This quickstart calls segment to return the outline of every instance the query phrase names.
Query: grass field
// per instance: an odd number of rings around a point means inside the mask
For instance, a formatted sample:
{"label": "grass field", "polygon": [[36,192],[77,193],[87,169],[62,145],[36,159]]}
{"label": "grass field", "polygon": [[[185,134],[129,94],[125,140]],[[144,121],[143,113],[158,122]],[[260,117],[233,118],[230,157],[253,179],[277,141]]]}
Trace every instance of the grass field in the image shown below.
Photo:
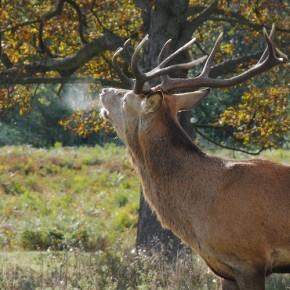
{"label": "grass field", "polygon": [[[0,151],[0,246],[2,250],[0,257],[0,289],[105,289],[127,290],[164,289],[200,289],[205,290],[218,289],[218,280],[207,269],[203,262],[198,257],[179,259],[174,266],[166,264],[160,256],[137,256],[134,251],[139,195],[139,183],[132,168],[127,160],[124,148],[113,145],[103,147],[87,148],[63,148],[59,146],[48,150],[25,147],[3,147]],[[290,286],[290,279],[287,275],[275,277],[268,282],[268,289],[282,290]],[[290,163],[290,151],[265,152],[262,157],[280,162]],[[212,154],[233,158],[232,153],[228,151],[220,151]],[[234,158],[245,158],[240,154],[235,154]]]}

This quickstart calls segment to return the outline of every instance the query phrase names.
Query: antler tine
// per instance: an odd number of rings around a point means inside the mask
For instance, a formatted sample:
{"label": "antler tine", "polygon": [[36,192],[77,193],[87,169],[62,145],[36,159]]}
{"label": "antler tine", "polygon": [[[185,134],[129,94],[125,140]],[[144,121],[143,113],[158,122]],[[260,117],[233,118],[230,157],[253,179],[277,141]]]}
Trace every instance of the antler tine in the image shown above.
{"label": "antler tine", "polygon": [[[268,54],[268,49],[266,48],[263,53],[258,62],[259,63],[263,62],[266,58]],[[269,37],[273,42],[275,30],[275,24],[273,24],[271,30]],[[267,32],[264,26],[263,30],[264,38],[266,39]]]}
{"label": "antler tine", "polygon": [[160,68],[154,69],[146,74],[147,76],[147,77],[151,78],[159,76],[168,75],[170,72],[179,70],[183,70],[183,69],[187,70],[202,63],[207,57],[208,56],[203,56],[199,58],[186,63],[172,65],[164,68]]}
{"label": "antler tine", "polygon": [[155,77],[160,76],[162,82],[160,86],[159,84],[159,87],[166,83],[166,82],[170,81],[169,73],[174,71],[181,70],[187,70],[202,63],[207,57],[208,56],[203,56],[195,60],[185,63],[172,65],[167,67],[164,67],[166,63],[167,63],[183,51],[185,50],[196,41],[196,38],[194,38],[188,42],[184,45],[178,49],[162,61],[161,61],[166,49],[167,49],[169,44],[171,40],[167,41],[163,47],[159,55],[158,60],[158,67],[147,73],[147,76],[151,78]]}
{"label": "antler tine", "polygon": [[128,57],[129,55],[131,59],[130,51],[129,50],[129,46],[131,39],[130,38],[128,39],[124,42],[123,46],[124,52],[125,50],[128,54]]}
{"label": "antler tine", "polygon": [[208,75],[210,71],[212,62],[217,49],[221,41],[222,35],[220,35],[216,41],[214,46],[208,58],[203,70],[200,75],[194,78],[185,79],[181,78],[173,79],[169,79],[161,84],[161,88],[166,91],[170,92],[176,90],[190,90],[197,89],[203,87],[221,88],[233,86],[241,83],[246,81],[251,78],[270,69],[276,65],[286,62],[288,58],[285,54],[275,47],[275,45],[272,39],[274,38],[275,27],[273,25],[270,35],[265,31],[264,34],[267,44],[267,48],[263,53],[259,61],[252,67],[240,74],[236,76],[226,79],[214,79],[209,77]]}
{"label": "antler tine", "polygon": [[177,64],[166,67],[163,66],[175,57],[180,53],[186,49],[193,43],[194,43],[195,39],[191,40],[171,54],[166,58],[162,62],[162,59],[166,53],[170,44],[171,40],[169,40],[165,43],[160,52],[158,58],[158,65],[150,71],[146,73],[142,72],[138,66],[138,61],[139,53],[142,48],[145,44],[147,40],[146,36],[136,48],[134,53],[132,57],[132,65],[131,65],[133,73],[136,77],[135,87],[134,88],[134,92],[137,93],[142,92],[142,89],[145,82],[160,76],[162,83],[167,81],[169,78],[168,73],[179,70],[188,69],[198,65],[204,61],[208,57],[206,56],[201,57],[196,60],[191,61],[187,63]]}
{"label": "antler tine", "polygon": [[171,54],[159,64],[160,69],[161,68],[165,66],[163,65],[165,65],[175,57],[183,51],[185,50],[196,41],[196,38],[194,38],[192,39],[184,45],[175,51],[175,52]]}
{"label": "antler tine", "polygon": [[168,39],[163,46],[158,56],[157,62],[159,66],[160,64],[164,58],[165,54],[166,55],[168,51],[168,49],[172,41],[172,39]]}
{"label": "antler tine", "polygon": [[202,71],[200,75],[204,76],[208,76],[209,73],[215,56],[218,49],[222,40],[223,36],[223,32],[221,32],[216,40],[216,41],[212,50],[211,51],[210,55],[209,55]]}
{"label": "antler tine", "polygon": [[262,63],[265,59],[270,57],[278,60],[282,62],[286,59],[288,59],[288,57],[282,52],[277,48],[274,42],[275,26],[273,23],[272,28],[269,36],[265,28],[263,28],[263,33],[267,44],[267,48],[266,48],[257,64],[258,64]]}
{"label": "antler tine", "polygon": [[133,79],[128,77],[123,71],[120,67],[117,62],[117,58],[127,46],[130,41],[130,39],[128,39],[123,45],[123,47],[119,47],[114,54],[112,58],[112,63],[114,67],[114,68],[119,76],[121,81],[127,86],[131,88],[132,88],[133,84],[134,84],[134,80]]}
{"label": "antler tine", "polygon": [[140,54],[141,49],[143,48],[148,41],[149,37],[148,34],[147,34],[138,45],[135,50],[132,56],[131,61],[131,66],[132,72],[135,77],[135,82],[133,90],[136,94],[141,93],[142,91],[143,86],[147,79],[146,76],[141,70],[138,64],[138,62]]}
{"label": "antler tine", "polygon": [[[189,47],[193,43],[195,42],[195,38],[191,40],[168,56],[164,59],[172,39],[167,40],[163,46],[158,56],[158,60],[157,66],[148,72],[143,72],[140,68],[138,62],[140,56],[140,52],[147,42],[148,40],[148,35],[146,35],[136,48],[131,59],[131,66],[132,72],[135,76],[135,80],[129,80],[130,84],[134,82],[133,91],[137,94],[141,93],[145,91],[144,84],[150,80],[161,76],[161,84],[158,85],[150,89],[154,90],[158,88],[168,92],[179,90],[194,90],[203,87],[213,87],[217,88],[228,87],[241,83],[253,77],[270,69],[276,65],[283,63],[287,60],[287,56],[278,49],[273,41],[275,32],[275,26],[273,25],[269,36],[266,30],[263,31],[267,46],[259,60],[255,65],[242,73],[227,79],[214,79],[209,77],[210,70],[215,56],[223,37],[223,32],[218,36],[212,49],[208,57],[204,56],[186,63],[164,66],[180,53]],[[196,77],[187,79],[181,78],[170,78],[169,73],[179,70],[185,69],[189,69],[204,62],[205,58],[206,61],[200,74]],[[113,63],[116,64],[115,58],[121,53],[124,48],[127,48],[128,42],[126,42],[123,47],[116,52],[113,58]],[[124,78],[124,73],[122,72],[120,77]]]}
{"label": "antler tine", "polygon": [[125,49],[127,49],[131,40],[130,38],[128,39],[124,42],[123,47]]}
{"label": "antler tine", "polygon": [[266,41],[267,45],[267,49],[264,51],[268,52],[268,57],[267,55],[268,59],[270,57],[274,57],[276,56],[275,51],[275,46],[272,39],[270,37],[267,32],[265,28],[263,28],[263,31],[264,37]]}
{"label": "antler tine", "polygon": [[199,59],[191,61],[187,63],[178,64],[165,67],[164,66],[175,57],[195,42],[195,38],[191,40],[171,54],[163,60],[162,59],[167,51],[171,40],[169,40],[165,43],[160,52],[158,58],[158,65],[150,71],[146,73],[141,70],[139,66],[138,61],[140,56],[140,52],[147,42],[148,40],[148,35],[146,35],[138,45],[135,49],[131,59],[131,66],[132,72],[135,77],[135,81],[133,91],[137,94],[144,92],[144,84],[148,81],[157,77],[161,77],[162,83],[167,81],[166,80],[170,77],[166,76],[173,71],[185,69],[189,69],[201,63],[205,60],[207,56],[200,57]]}
{"label": "antler tine", "polygon": [[[158,66],[159,66],[162,61],[167,53],[168,53],[169,47],[172,41],[172,39],[168,39],[163,46],[158,56],[157,62]],[[162,75],[161,77],[160,75],[161,83],[162,83],[167,81],[169,77],[168,75]]]}
{"label": "antler tine", "polygon": [[171,38],[166,42],[161,50],[159,55],[158,58],[158,67],[147,73],[147,76],[151,78],[155,77],[160,76],[161,80],[161,84],[156,87],[162,87],[162,85],[169,81],[170,81],[169,73],[174,71],[181,70],[187,70],[202,63],[207,57],[208,56],[203,56],[197,59],[198,60],[193,60],[187,63],[177,64],[169,66],[164,68],[165,64],[167,63],[180,53],[186,49],[196,41],[196,38],[194,38],[188,42],[170,55],[164,60],[162,61],[163,57],[165,54],[171,42]]}

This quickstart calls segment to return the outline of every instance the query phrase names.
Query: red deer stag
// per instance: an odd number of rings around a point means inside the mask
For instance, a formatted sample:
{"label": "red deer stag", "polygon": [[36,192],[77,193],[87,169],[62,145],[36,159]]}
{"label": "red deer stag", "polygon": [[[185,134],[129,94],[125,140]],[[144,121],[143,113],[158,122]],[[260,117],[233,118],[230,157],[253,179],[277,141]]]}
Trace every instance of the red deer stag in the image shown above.
{"label": "red deer stag", "polygon": [[[209,156],[197,147],[179,124],[177,114],[179,110],[188,110],[197,105],[209,92],[209,88],[223,88],[239,84],[282,63],[287,61],[287,57],[274,45],[274,25],[269,35],[264,29],[264,35],[267,45],[266,49],[257,63],[245,72],[227,79],[214,79],[209,76],[214,57],[223,36],[218,37],[210,54],[190,62],[166,66],[174,57],[192,44],[194,39],[166,57],[170,40],[166,42],[159,55],[157,66],[149,72],[142,72],[138,63],[140,52],[148,40],[148,35],[137,46],[131,58],[131,69],[135,79],[128,78],[118,66],[116,58],[127,47],[128,42],[114,54],[113,61],[120,78],[132,86],[132,90],[105,88],[101,91],[102,113],[114,126],[119,136],[125,143],[142,183],[145,198],[164,227],[171,230],[202,257],[213,272],[223,278],[223,290],[265,290],[265,277],[272,273],[290,272],[290,167],[263,160],[233,161]],[[189,69],[205,61],[201,74],[192,78],[172,78],[167,75],[176,70]],[[158,76],[161,80],[159,85],[149,86],[149,81]]]}

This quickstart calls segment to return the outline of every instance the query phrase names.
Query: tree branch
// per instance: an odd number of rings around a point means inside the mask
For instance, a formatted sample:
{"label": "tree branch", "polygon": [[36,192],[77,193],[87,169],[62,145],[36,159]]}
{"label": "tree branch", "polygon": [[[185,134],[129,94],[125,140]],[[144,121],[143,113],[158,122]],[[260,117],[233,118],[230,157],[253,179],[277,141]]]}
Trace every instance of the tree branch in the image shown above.
{"label": "tree branch", "polygon": [[[217,15],[224,16],[223,18],[214,18],[215,20],[226,21],[230,23],[237,23],[245,25],[255,30],[259,30],[264,27],[268,29],[271,29],[271,25],[265,24],[261,24],[255,23],[243,16],[238,13],[230,11],[225,12],[225,11],[216,7],[211,11],[211,15],[213,14]],[[207,9],[206,7],[200,5],[196,5],[191,7],[188,9],[188,16],[194,15]],[[276,27],[276,30],[282,32],[286,33],[290,33],[290,29],[280,28],[282,27]],[[210,20],[210,16],[208,20]]]}
{"label": "tree branch", "polygon": [[208,55],[208,53],[198,41],[194,41],[196,42],[194,43],[197,47],[204,55]]}
{"label": "tree branch", "polygon": [[68,3],[76,12],[78,16],[79,29],[79,35],[82,43],[86,45],[87,42],[84,35],[84,28],[86,24],[86,19],[81,10],[78,4],[73,0],[57,0],[54,10],[51,11],[47,13],[40,17],[40,22],[38,34],[39,48],[42,53],[46,53],[48,56],[53,57],[53,55],[50,50],[46,45],[43,39],[43,31],[45,23],[51,19],[62,14],[65,2],[66,3]]}
{"label": "tree branch", "polygon": [[199,26],[205,21],[206,21],[209,16],[217,9],[218,0],[214,0],[210,5],[202,10],[200,14],[193,18],[189,23],[189,25],[195,27],[195,28]]}
{"label": "tree branch", "polygon": [[40,19],[34,19],[36,20],[31,20],[16,24],[13,26],[9,26],[6,28],[0,31],[2,33],[10,31],[16,32],[15,31],[18,29],[22,27],[31,25],[36,24],[40,22]]}
{"label": "tree branch", "polygon": [[214,0],[209,6],[205,8],[196,16],[189,22],[188,22],[187,26],[186,33],[190,33],[192,35],[197,28],[204,22],[208,20],[209,16],[216,11],[218,2],[218,0]]}
{"label": "tree branch", "polygon": [[[21,23],[9,28],[10,30],[17,29],[23,26],[32,24],[39,23],[39,28],[38,37],[40,50],[50,56],[52,56],[52,54],[46,45],[43,38],[44,24],[51,19],[59,15],[63,12],[64,4],[67,2],[78,13],[79,29],[80,38],[85,45],[79,49],[76,53],[62,58],[55,58],[43,59],[27,64],[16,64],[14,66],[1,49],[0,54],[0,59],[5,66],[7,68],[0,73],[0,86],[20,84],[45,83],[61,83],[77,81],[78,82],[91,82],[95,80],[84,78],[68,78],[71,74],[95,57],[102,54],[105,50],[116,50],[125,40],[107,30],[103,34],[102,36],[87,44],[84,35],[84,31],[86,23],[86,19],[82,13],[81,9],[74,0],[57,0],[54,9],[43,15],[38,20],[28,21]],[[44,73],[54,71],[59,73],[61,77],[54,78],[40,77],[39,73],[46,74]],[[121,87],[123,86],[118,82],[102,81],[103,85],[113,85]],[[0,31],[0,39],[2,33]]]}
{"label": "tree branch", "polygon": [[0,30],[0,60],[7,69],[11,68],[13,65],[13,64],[6,53],[3,52],[2,45],[2,38],[3,34]]}
{"label": "tree branch", "polygon": [[98,78],[84,77],[53,77],[55,78],[49,77],[21,77],[23,76],[13,78],[3,77],[4,76],[0,77],[0,87],[7,87],[15,85],[21,85],[44,84],[76,84],[80,83],[95,84],[99,83],[103,85],[104,86],[111,86],[115,87],[124,88],[124,87],[121,82],[110,80]]}
{"label": "tree branch", "polygon": [[40,21],[38,35],[39,46],[40,52],[44,53],[51,57],[53,56],[50,50],[46,45],[43,39],[43,31],[45,23],[54,17],[55,17],[61,14],[63,10],[65,0],[57,0],[54,10],[50,11],[47,13],[46,13],[40,17]]}
{"label": "tree branch", "polygon": [[101,28],[105,31],[109,31],[110,30],[106,28],[100,19],[97,13],[94,11],[95,1],[93,1],[92,4],[91,8],[90,6],[90,11],[92,14],[96,19]]}
{"label": "tree branch", "polygon": [[[220,18],[221,21],[226,21],[232,24],[242,24],[247,26],[255,30],[259,30],[263,28],[264,27],[270,30],[271,28],[271,26],[266,24],[260,24],[252,22],[243,16],[237,13],[233,12],[232,12],[228,15],[231,17],[228,17]],[[276,30],[282,32],[286,33],[290,33],[290,30],[288,29],[287,29],[276,27]],[[227,16],[224,11],[220,10],[217,10],[218,14],[223,16]],[[219,20],[217,17],[216,20]]]}
{"label": "tree branch", "polygon": [[264,148],[260,148],[259,150],[255,152],[251,152],[243,149],[238,148],[225,145],[218,142],[217,142],[204,134],[199,130],[196,128],[195,127],[196,133],[197,133],[203,138],[211,143],[212,143],[222,148],[231,150],[235,151],[240,152],[251,155],[259,155],[262,151],[266,150]]}
{"label": "tree branch", "polygon": [[0,78],[4,76],[14,78],[18,74],[22,75],[22,77],[29,76],[29,75],[42,72],[57,71],[63,76],[68,76],[93,58],[101,53],[106,50],[114,50],[118,48],[125,40],[114,34],[109,32],[105,32],[103,36],[85,45],[77,52],[69,56],[63,58],[59,58],[49,59],[28,64],[15,66],[0,73]]}
{"label": "tree branch", "polygon": [[87,42],[84,35],[84,31],[86,24],[86,18],[84,14],[82,13],[81,9],[77,3],[75,1],[71,0],[65,0],[66,2],[72,6],[75,10],[78,16],[79,28],[79,33],[82,44],[86,44]]}

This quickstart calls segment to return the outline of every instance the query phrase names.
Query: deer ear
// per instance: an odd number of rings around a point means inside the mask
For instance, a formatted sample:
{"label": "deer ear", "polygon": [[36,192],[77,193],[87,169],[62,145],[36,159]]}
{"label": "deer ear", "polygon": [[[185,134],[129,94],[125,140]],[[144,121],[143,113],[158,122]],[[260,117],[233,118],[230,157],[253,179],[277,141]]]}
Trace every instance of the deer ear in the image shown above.
{"label": "deer ear", "polygon": [[146,97],[142,102],[142,109],[145,114],[151,113],[155,112],[160,108],[163,101],[163,95],[161,91],[156,91],[158,92],[155,92]]}
{"label": "deer ear", "polygon": [[175,98],[176,99],[176,103],[177,111],[185,110],[189,110],[196,106],[205,96],[207,96],[211,89],[207,88],[205,89],[204,89],[192,92],[183,93],[179,94],[175,94],[173,95]]}

